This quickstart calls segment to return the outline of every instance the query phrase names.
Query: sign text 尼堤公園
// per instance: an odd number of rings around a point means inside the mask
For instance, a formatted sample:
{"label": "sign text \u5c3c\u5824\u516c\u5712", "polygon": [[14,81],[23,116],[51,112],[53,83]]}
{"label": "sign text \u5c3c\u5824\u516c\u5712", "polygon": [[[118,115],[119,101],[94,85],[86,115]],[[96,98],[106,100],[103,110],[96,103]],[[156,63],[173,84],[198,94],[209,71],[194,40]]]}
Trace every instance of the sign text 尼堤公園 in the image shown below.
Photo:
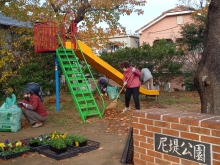
{"label": "sign text \u5c3c\u5824\u516c\u5712", "polygon": [[211,145],[207,143],[180,138],[169,136],[162,134],[155,133],[154,136],[154,141],[155,151],[175,156],[186,159],[209,165],[211,165]]}

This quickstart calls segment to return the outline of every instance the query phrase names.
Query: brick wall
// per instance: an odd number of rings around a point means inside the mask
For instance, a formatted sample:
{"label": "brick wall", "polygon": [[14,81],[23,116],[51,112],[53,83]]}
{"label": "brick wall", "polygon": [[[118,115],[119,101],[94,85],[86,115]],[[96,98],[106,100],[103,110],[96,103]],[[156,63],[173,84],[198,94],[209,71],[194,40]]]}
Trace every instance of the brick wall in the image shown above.
{"label": "brick wall", "polygon": [[169,110],[159,109],[151,109],[144,111],[135,111],[133,117],[133,129],[134,151],[134,164],[137,165],[202,165],[202,163],[198,163],[194,161],[189,160],[156,151],[154,144],[155,140],[155,133],[157,133],[182,139],[186,139],[198,142],[210,144],[211,156],[211,165],[220,165],[220,116],[214,115],[197,113],[189,112],[178,112]]}

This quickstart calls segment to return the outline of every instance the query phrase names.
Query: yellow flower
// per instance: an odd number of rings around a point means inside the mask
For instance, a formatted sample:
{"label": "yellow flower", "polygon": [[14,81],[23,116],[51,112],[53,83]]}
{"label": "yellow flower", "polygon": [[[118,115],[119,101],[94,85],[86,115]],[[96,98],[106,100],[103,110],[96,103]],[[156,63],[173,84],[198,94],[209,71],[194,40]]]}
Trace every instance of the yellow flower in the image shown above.
{"label": "yellow flower", "polygon": [[8,146],[11,147],[12,147],[12,143],[9,143]]}
{"label": "yellow flower", "polygon": [[3,147],[1,148],[5,147],[5,144],[4,143],[0,143],[0,147]]}
{"label": "yellow flower", "polygon": [[15,146],[16,145],[17,146],[21,146],[22,144],[20,141],[16,142]]}

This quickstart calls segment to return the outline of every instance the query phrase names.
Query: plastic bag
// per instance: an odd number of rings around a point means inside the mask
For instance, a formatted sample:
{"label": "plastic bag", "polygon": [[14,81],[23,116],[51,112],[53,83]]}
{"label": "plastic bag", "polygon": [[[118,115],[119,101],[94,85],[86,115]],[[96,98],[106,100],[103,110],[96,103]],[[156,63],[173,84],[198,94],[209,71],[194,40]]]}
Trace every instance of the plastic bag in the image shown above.
{"label": "plastic bag", "polygon": [[12,95],[12,98],[7,97],[6,100],[6,101],[0,108],[0,132],[16,132],[21,129],[21,120],[22,112],[20,108],[15,104],[16,102],[16,97],[13,93]]}
{"label": "plastic bag", "polygon": [[[118,87],[114,86],[107,86],[107,92],[109,99],[112,99],[110,100],[116,99],[116,98],[118,95]],[[119,96],[118,98],[120,98]]]}

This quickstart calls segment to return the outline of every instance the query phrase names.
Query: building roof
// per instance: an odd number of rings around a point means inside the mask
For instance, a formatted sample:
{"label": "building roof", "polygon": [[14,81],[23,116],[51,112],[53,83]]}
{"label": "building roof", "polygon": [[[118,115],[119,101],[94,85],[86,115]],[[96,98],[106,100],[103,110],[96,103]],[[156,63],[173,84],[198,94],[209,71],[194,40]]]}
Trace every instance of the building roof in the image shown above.
{"label": "building roof", "polygon": [[137,35],[125,34],[127,35],[120,35],[110,36],[109,39],[120,38],[124,38],[128,37],[133,38],[139,38],[139,36]]}
{"label": "building roof", "polygon": [[164,12],[159,16],[142,27],[136,31],[135,32],[140,34],[145,30],[150,27],[164,18],[168,16],[176,15],[185,14],[190,14],[194,11],[196,10],[193,8],[191,8],[186,6],[180,5],[182,6],[178,6],[172,9],[170,9]]}
{"label": "building roof", "polygon": [[31,27],[30,23],[26,22],[20,22],[9,17],[4,16],[2,12],[0,12],[0,25],[8,26],[23,27],[27,27],[28,25],[29,29]]}

